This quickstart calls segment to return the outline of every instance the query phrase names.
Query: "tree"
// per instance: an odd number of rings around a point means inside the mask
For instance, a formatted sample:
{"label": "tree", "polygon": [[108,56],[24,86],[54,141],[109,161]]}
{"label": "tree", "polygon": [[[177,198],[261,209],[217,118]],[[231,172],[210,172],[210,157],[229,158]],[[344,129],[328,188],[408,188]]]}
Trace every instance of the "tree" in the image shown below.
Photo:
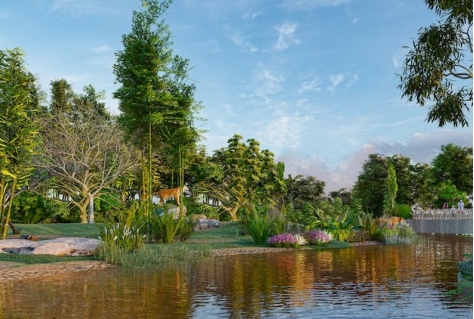
{"label": "tree", "polygon": [[362,171],[359,175],[353,189],[353,197],[360,199],[362,207],[365,211],[374,215],[374,217],[382,215],[385,190],[385,183],[387,176],[387,160],[385,156],[380,154],[370,154],[368,159],[364,163],[362,167]]}
{"label": "tree", "polygon": [[[440,127],[450,123],[455,126],[468,126],[468,118],[466,113],[470,112],[473,100],[472,89],[472,43],[471,39],[473,0],[424,0],[430,10],[434,10],[442,20],[436,25],[421,29],[405,59],[402,75],[400,77],[401,83],[399,87],[403,92],[402,96],[407,97],[409,102],[415,100],[421,107],[429,103],[433,103],[427,115],[427,122],[437,122]],[[458,80],[467,80],[465,87],[460,85]]]}
{"label": "tree", "polygon": [[395,200],[397,196],[398,187],[397,182],[397,175],[393,164],[392,163],[388,163],[387,172],[387,177],[385,183],[384,207],[384,212],[388,212],[394,208],[395,206]]}
{"label": "tree", "polygon": [[134,151],[134,146],[123,143],[123,133],[114,122],[98,116],[73,122],[65,113],[49,114],[44,117],[41,130],[43,138],[43,153],[36,164],[38,168],[46,170],[55,180],[61,193],[66,194],[73,205],[79,209],[81,223],[94,223],[94,199],[98,197],[102,191],[113,186],[116,181],[126,173],[138,165]]}
{"label": "tree", "polygon": [[285,197],[285,204],[293,203],[294,209],[299,209],[303,208],[305,202],[312,203],[321,198],[324,193],[325,182],[317,180],[314,176],[306,176],[298,175],[293,178],[290,174],[285,181],[287,191]]}
{"label": "tree", "polygon": [[425,209],[429,208],[432,204],[438,200],[439,188],[435,183],[433,177],[432,167],[427,164],[423,164],[417,163],[414,165],[410,165],[411,179],[411,188],[413,199],[413,203],[416,203]]}
{"label": "tree", "polygon": [[[171,34],[165,21],[157,21],[171,4],[173,0],[165,0],[161,2],[157,0],[142,0],[143,12],[133,11],[132,31],[122,37],[124,49],[116,53],[117,60],[114,66],[114,74],[121,87],[114,93],[114,97],[120,100],[119,108],[121,112],[118,120],[125,131],[127,138],[131,139],[146,152],[146,171],[142,172],[147,181],[142,190],[140,199],[151,206],[153,147],[165,137],[159,135],[161,127],[173,124],[182,127],[190,123],[184,120],[189,118],[189,106],[193,104],[192,99],[194,87],[189,85],[185,85],[184,81],[187,77],[188,61],[177,55],[173,56]],[[188,136],[189,131],[179,133]],[[145,154],[143,154],[143,161],[145,164]],[[178,139],[182,136],[173,136]],[[151,207],[147,211],[148,215]]]}
{"label": "tree", "polygon": [[12,203],[16,192],[22,187],[28,185],[28,178],[33,170],[31,158],[38,143],[38,133],[35,115],[40,109],[39,101],[40,93],[34,77],[26,68],[23,59],[24,53],[20,49],[7,50],[0,51],[0,224],[2,224],[2,239],[6,238],[8,224],[10,220]]}
{"label": "tree", "polygon": [[457,190],[464,192],[467,194],[471,195],[473,190],[473,148],[460,147],[451,143],[446,145],[441,146],[441,152],[432,160],[432,164],[434,183],[438,184],[449,181],[456,186]]}
{"label": "tree", "polygon": [[252,204],[261,205],[275,204],[276,200],[284,194],[285,190],[285,185],[283,177],[280,170],[281,165],[275,164],[273,154],[267,150],[260,151],[259,142],[253,139],[246,140],[248,144],[241,142],[242,136],[237,134],[228,140],[228,148],[222,148],[214,153],[213,162],[224,166],[225,176],[222,182],[224,193],[222,193],[223,197],[219,199],[224,209],[228,211],[232,220],[238,220],[237,212],[241,208],[252,210]]}

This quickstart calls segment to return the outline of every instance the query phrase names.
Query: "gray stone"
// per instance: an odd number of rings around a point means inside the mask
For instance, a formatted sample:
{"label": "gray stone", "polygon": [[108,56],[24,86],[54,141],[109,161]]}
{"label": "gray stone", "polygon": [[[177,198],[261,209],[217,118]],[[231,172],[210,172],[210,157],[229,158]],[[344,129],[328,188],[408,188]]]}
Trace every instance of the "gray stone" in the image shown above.
{"label": "gray stone", "polygon": [[221,222],[215,219],[214,219],[201,218],[196,220],[196,223],[194,227],[194,230],[201,230],[205,229],[216,228],[221,227]]}
{"label": "gray stone", "polygon": [[93,255],[96,249],[102,244],[101,240],[91,238],[75,237],[62,237],[58,238],[36,242],[22,239],[14,239],[0,240],[0,253],[14,252],[18,251],[19,253],[30,254],[42,254],[62,256],[89,256]]}
{"label": "gray stone", "polygon": [[38,246],[38,242],[33,241],[24,239],[6,239],[4,240],[0,240],[0,253],[5,253],[7,252],[3,249],[13,249],[18,248],[16,249],[25,248],[32,248],[32,249]]}

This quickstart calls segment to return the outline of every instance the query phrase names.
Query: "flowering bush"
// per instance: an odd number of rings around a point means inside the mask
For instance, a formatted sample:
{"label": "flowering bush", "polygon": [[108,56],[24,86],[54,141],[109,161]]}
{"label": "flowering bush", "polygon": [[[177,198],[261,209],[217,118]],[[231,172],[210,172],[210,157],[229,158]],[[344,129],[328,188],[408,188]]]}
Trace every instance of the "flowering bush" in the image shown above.
{"label": "flowering bush", "polygon": [[278,234],[273,236],[268,239],[267,243],[272,246],[279,247],[295,247],[295,248],[299,247],[298,240],[293,234],[288,233],[284,233],[282,234]]}
{"label": "flowering bush", "polygon": [[322,230],[311,230],[306,232],[305,232],[304,236],[306,240],[309,244],[312,244],[321,245],[331,241],[332,239],[332,235]]}

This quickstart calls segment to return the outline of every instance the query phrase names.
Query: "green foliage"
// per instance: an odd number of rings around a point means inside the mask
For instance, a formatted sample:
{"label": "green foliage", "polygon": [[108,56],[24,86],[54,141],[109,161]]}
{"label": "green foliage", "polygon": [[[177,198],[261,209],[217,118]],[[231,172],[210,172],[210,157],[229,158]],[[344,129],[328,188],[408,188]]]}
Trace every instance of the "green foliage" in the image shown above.
{"label": "green foliage", "polygon": [[398,224],[396,228],[389,227],[383,228],[381,231],[382,236],[382,240],[385,244],[389,245],[412,244],[417,237],[417,235],[409,225],[402,225]]}
{"label": "green foliage", "polygon": [[179,234],[179,232],[184,220],[184,216],[177,219],[174,218],[174,213],[169,212],[165,211],[162,215],[153,215],[150,219],[150,223],[151,233],[154,239],[161,242],[165,243],[169,243],[173,241],[174,237]]}
{"label": "green foliage", "polygon": [[279,168],[274,161],[274,154],[266,150],[260,151],[259,142],[253,139],[246,140],[248,144],[241,142],[242,136],[236,134],[232,138],[228,140],[228,147],[216,151],[213,157],[213,162],[222,165],[227,173],[222,182],[224,186],[223,193],[219,199],[231,216],[231,220],[237,220],[237,213],[240,208],[249,209],[253,203],[260,205],[275,204],[285,191],[285,185],[284,181],[281,177],[281,165]]}
{"label": "green foliage", "polygon": [[386,190],[384,196],[384,212],[386,212],[394,208],[395,204],[395,200],[397,196],[398,186],[397,181],[397,177],[394,166],[392,163],[388,163],[387,172],[387,178],[385,182],[385,188]]}
{"label": "green foliage", "polygon": [[183,242],[187,240],[191,235],[194,230],[194,227],[195,223],[190,216],[186,216],[188,217],[185,217],[181,226],[178,231],[178,235],[181,242]]}
{"label": "green foliage", "polygon": [[14,198],[12,209],[12,214],[11,218],[14,223],[35,224],[35,223],[46,222],[57,217],[67,217],[69,213],[65,203],[49,198],[39,194],[35,194],[27,191],[25,191]]}
{"label": "green foliage", "polygon": [[348,218],[350,216],[347,212],[343,215],[335,218],[327,216],[320,220],[315,220],[314,222],[307,226],[307,230],[315,229],[319,229],[324,230],[332,234],[333,239],[339,241],[349,241],[352,235],[354,225],[352,217]]}
{"label": "green foliage", "polygon": [[362,206],[366,212],[370,213],[377,217],[382,215],[383,209],[383,203],[385,191],[385,183],[387,176],[387,160],[383,155],[377,154],[370,154],[368,159],[364,163],[362,167],[362,171],[359,175],[353,189],[354,197],[358,198],[361,202]]}
{"label": "green foliage", "polygon": [[445,183],[449,181],[452,183],[459,192],[463,192],[467,194],[472,194],[473,186],[473,147],[460,147],[451,143],[446,145],[441,146],[441,151],[432,161],[432,176],[434,184],[438,184]]}
{"label": "green foliage", "polygon": [[265,244],[269,238],[274,232],[273,220],[270,219],[267,213],[268,208],[267,206],[257,207],[254,204],[252,211],[248,214],[247,219],[247,228],[248,232],[256,244]]}
{"label": "green foliage", "polygon": [[410,219],[411,217],[411,209],[410,205],[396,203],[394,208],[391,210],[389,215],[392,216],[399,216],[405,219]]}
{"label": "green foliage", "polygon": [[5,240],[7,231],[7,224],[10,220],[13,201],[15,195],[21,187],[26,186],[33,169],[31,161],[38,144],[38,133],[36,115],[40,108],[39,101],[40,95],[36,80],[32,74],[26,70],[26,65],[23,59],[24,53],[20,49],[7,50],[0,50],[0,177],[0,222],[5,216],[5,222],[1,230],[1,238]]}
{"label": "green foliage", "polygon": [[[425,0],[430,10],[434,10],[440,18],[439,23],[419,30],[418,35],[405,59],[399,87],[403,92],[402,96],[407,97],[408,101],[414,101],[421,106],[432,102],[427,118],[427,122],[437,122],[440,127],[450,124],[454,126],[468,126],[469,121],[467,116],[472,107],[472,41],[471,37],[473,0],[465,0],[448,1],[442,0]],[[462,84],[462,80],[466,80],[464,86]]]}
{"label": "green foliage", "polygon": [[296,209],[300,209],[307,203],[313,203],[317,200],[321,198],[324,193],[325,182],[317,180],[314,176],[308,176],[298,175],[293,178],[290,174],[286,180],[285,178],[285,183],[287,191],[284,197],[284,201],[287,203],[292,203]]}

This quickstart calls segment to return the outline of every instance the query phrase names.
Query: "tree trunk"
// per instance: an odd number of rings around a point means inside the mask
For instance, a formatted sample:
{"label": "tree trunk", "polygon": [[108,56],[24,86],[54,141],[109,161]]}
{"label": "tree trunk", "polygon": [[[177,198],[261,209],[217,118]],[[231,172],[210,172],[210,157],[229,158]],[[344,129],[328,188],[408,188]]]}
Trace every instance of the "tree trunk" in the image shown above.
{"label": "tree trunk", "polygon": [[7,232],[8,228],[8,224],[10,223],[11,210],[13,202],[14,192],[14,191],[16,187],[16,179],[17,178],[13,179],[11,190],[11,194],[9,199],[6,217],[5,218],[5,222],[3,226],[2,233],[2,240],[6,239]]}
{"label": "tree trunk", "polygon": [[235,205],[229,212],[231,220],[232,221],[236,221],[238,220],[237,216],[237,212],[239,208],[239,205]]}
{"label": "tree trunk", "polygon": [[93,194],[88,193],[89,202],[88,205],[88,216],[87,220],[88,224],[93,224],[95,223],[94,216],[94,199],[92,195]]}

